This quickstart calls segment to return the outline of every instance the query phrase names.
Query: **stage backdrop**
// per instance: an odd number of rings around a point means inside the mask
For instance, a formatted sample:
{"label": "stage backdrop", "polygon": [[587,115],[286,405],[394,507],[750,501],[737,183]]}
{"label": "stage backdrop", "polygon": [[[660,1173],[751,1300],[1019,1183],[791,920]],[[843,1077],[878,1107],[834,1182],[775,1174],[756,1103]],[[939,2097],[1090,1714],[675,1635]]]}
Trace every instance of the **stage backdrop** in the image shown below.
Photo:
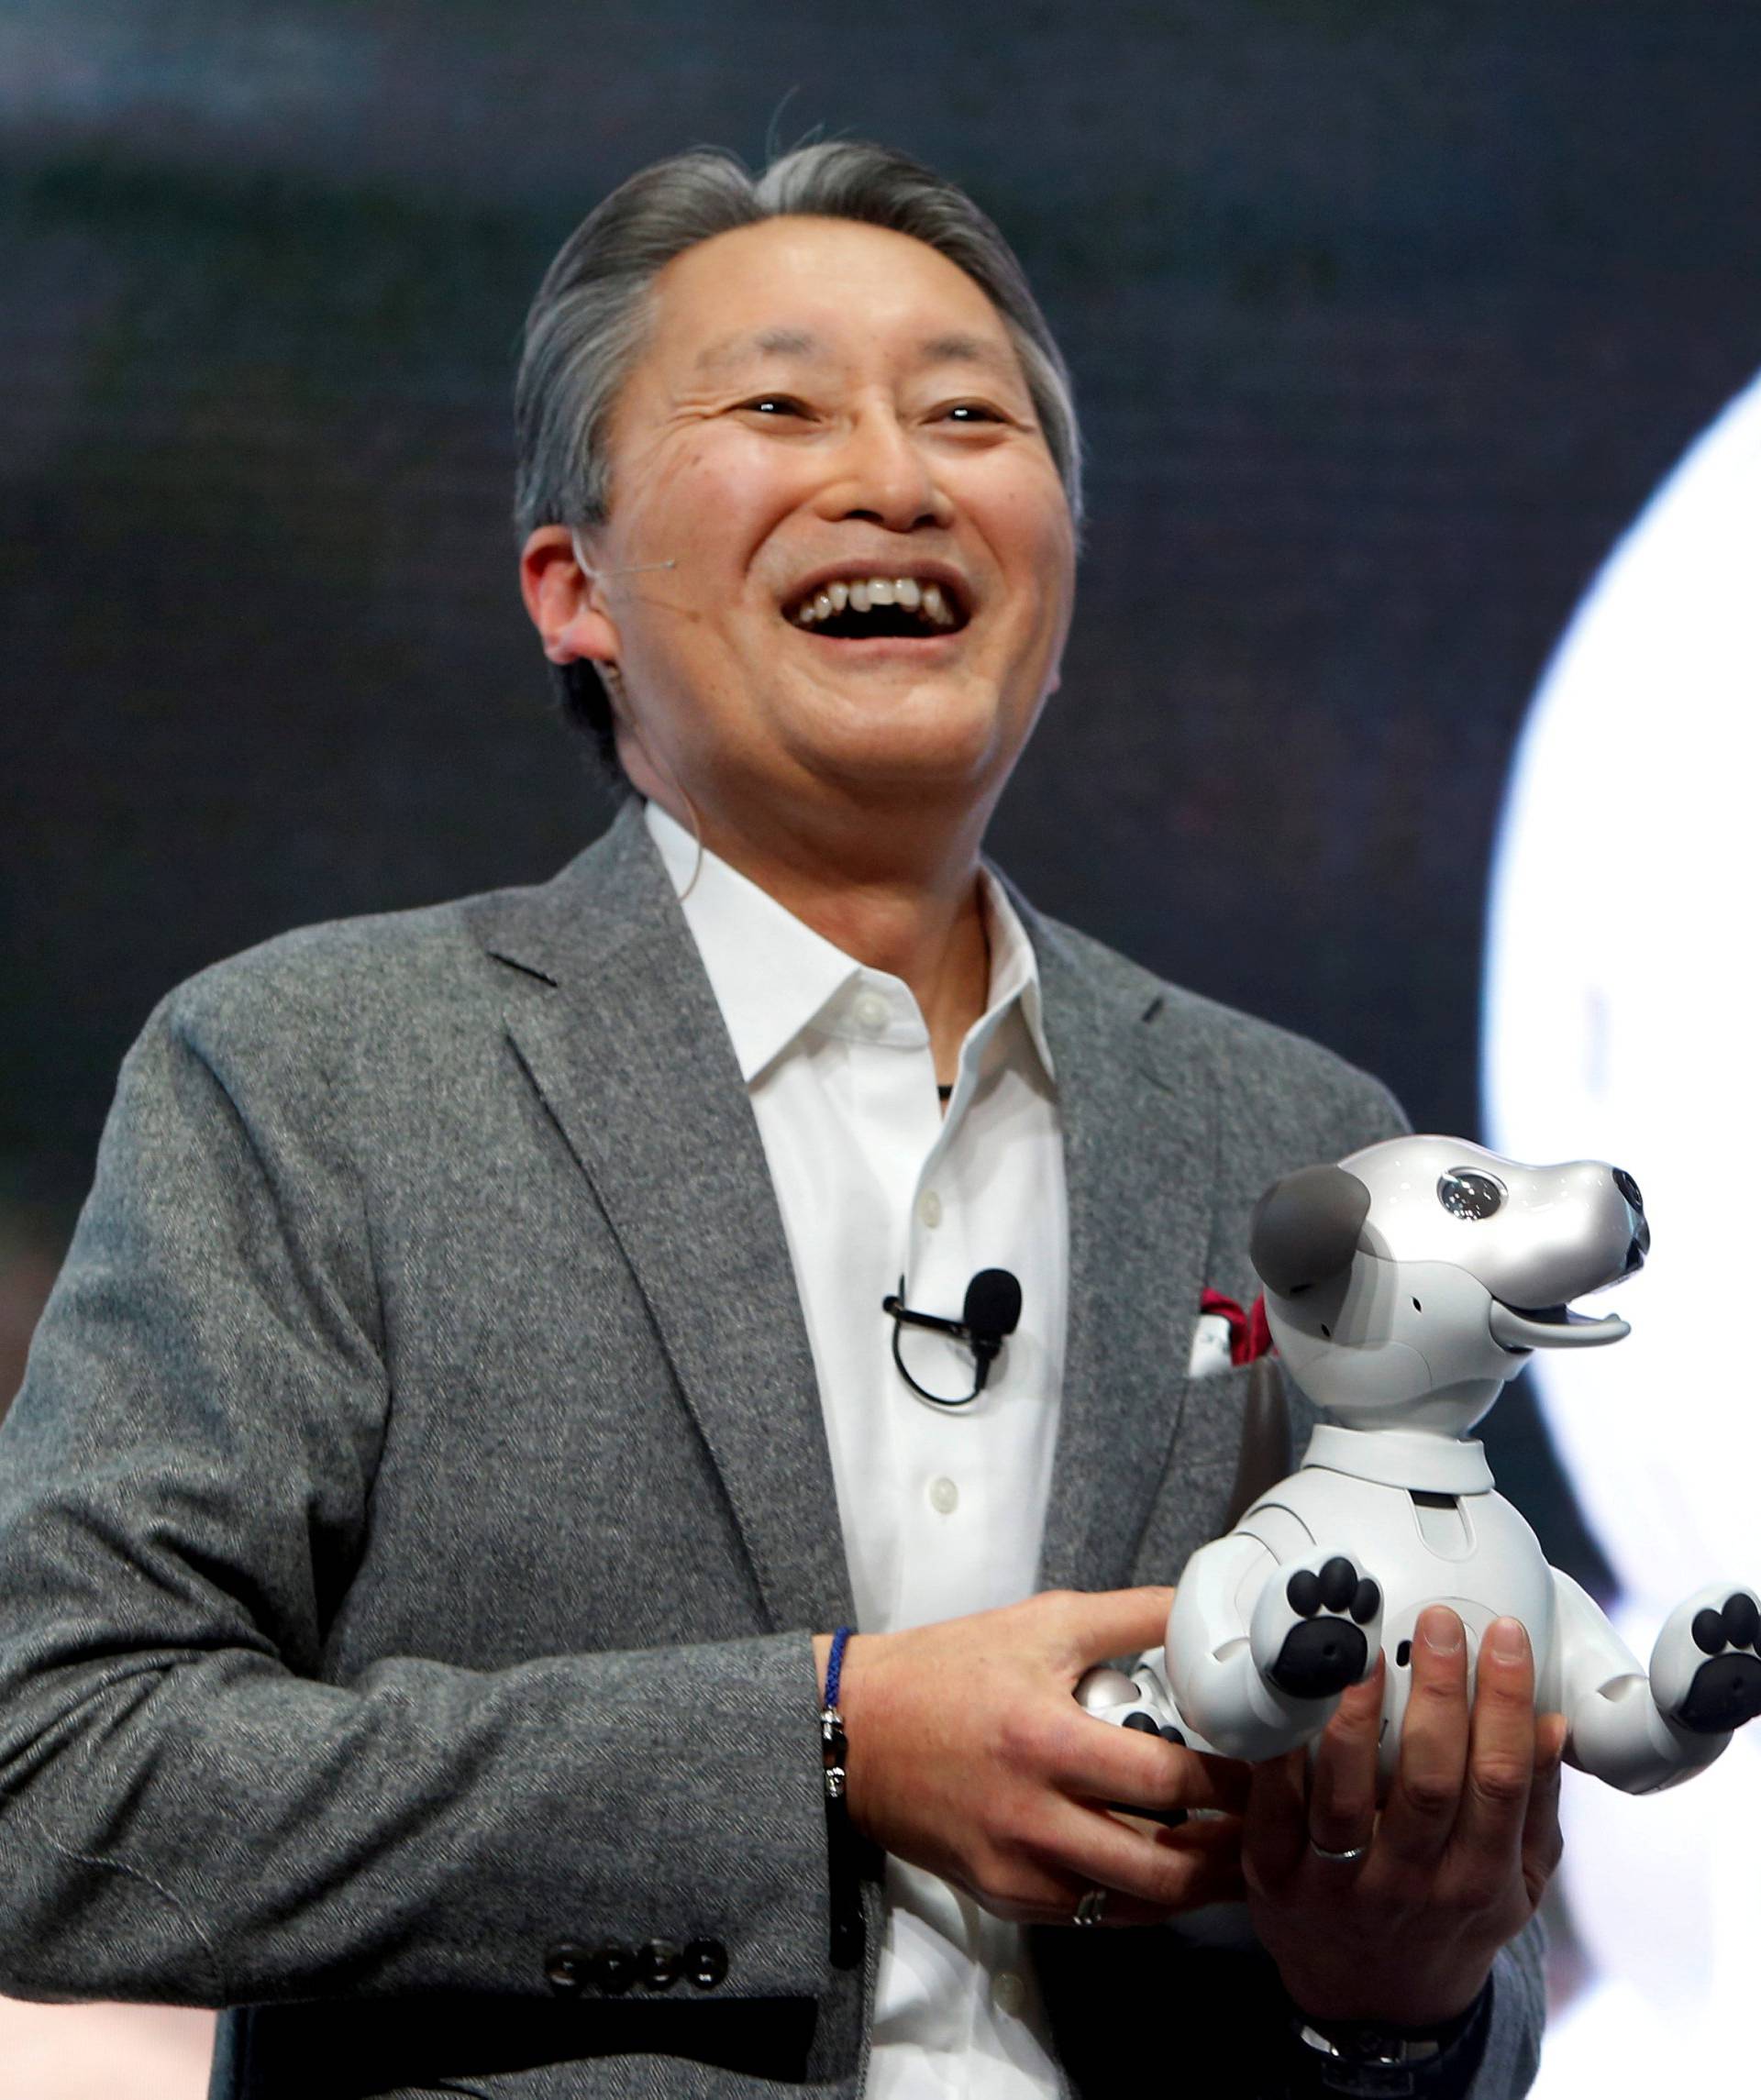
{"label": "stage backdrop", "polygon": [[[1514,741],[1544,665],[1599,564],[1689,444],[1761,364],[1760,8],[1734,5],[1278,0],[1065,7],[990,0],[896,17],[746,0],[0,0],[0,1349],[13,1364],[81,1194],[119,1056],[157,996],[184,973],[294,923],[545,875],[604,823],[606,801],[559,729],[515,592],[508,516],[508,389],[522,309],[548,255],[582,210],[638,165],[692,142],[725,143],[753,160],[814,129],[889,139],[964,180],[1015,241],[1071,359],[1091,451],[1092,525],[1065,683],[995,824],[993,850],[1035,898],[1180,980],[1315,1035],[1390,1078],[1422,1127],[1474,1132],[1484,902],[1490,850]],[[1603,1581],[1531,1408],[1518,1397],[1492,1422],[1493,1457],[1561,1560]],[[1608,913],[1645,880],[1644,835],[1610,808]]]}

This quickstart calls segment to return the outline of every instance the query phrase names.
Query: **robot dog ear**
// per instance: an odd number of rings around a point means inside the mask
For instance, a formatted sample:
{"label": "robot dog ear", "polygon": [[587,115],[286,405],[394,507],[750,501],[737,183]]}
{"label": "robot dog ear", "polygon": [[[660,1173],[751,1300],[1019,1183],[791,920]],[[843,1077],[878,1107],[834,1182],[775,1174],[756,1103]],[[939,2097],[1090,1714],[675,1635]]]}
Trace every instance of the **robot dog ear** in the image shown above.
{"label": "robot dog ear", "polygon": [[1252,1265],[1268,1291],[1287,1298],[1345,1271],[1353,1259],[1360,1229],[1370,1206],[1370,1191],[1359,1178],[1337,1166],[1317,1166],[1299,1170],[1270,1186],[1260,1197],[1252,1216],[1249,1250]]}

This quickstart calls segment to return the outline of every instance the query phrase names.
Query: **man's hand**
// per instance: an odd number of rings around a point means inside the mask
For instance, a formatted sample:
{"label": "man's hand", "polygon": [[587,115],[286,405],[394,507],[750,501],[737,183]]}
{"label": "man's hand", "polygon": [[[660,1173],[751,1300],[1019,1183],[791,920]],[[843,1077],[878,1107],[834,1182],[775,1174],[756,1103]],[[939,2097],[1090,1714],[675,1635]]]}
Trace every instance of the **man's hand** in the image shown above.
{"label": "man's hand", "polygon": [[[1149,1734],[1097,1721],[1075,1702],[1074,1685],[1091,1663],[1150,1648],[1161,1640],[1173,1592],[1163,1587],[1096,1594],[1046,1593],[1016,1606],[897,1633],[852,1637],[847,1648],[839,1702],[848,1737],[847,1800],[854,1825],[879,1846],[968,1890],[990,1911],[1013,1920],[1067,1923],[1090,1888],[1108,1890],[1107,1924],[1154,1923],[1178,1911],[1241,1896],[1239,1814],[1247,1792],[1246,1768],[1195,1755]],[[1122,1820],[1102,1804],[1150,1810],[1204,1807],[1232,1813],[1170,1829]],[[823,1684],[827,1641],[815,1640]]]}
{"label": "man's hand", "polygon": [[[1562,1716],[1534,1717],[1533,1659],[1525,1632],[1514,1619],[1496,1620],[1480,1646],[1472,1710],[1467,1697],[1467,1647],[1456,1614],[1434,1605],[1420,1615],[1412,1653],[1412,1680],[1395,1780],[1379,1816],[1375,1805],[1383,1666],[1346,1694],[1320,1744],[1312,1774],[1301,1751],[1255,1768],[1243,1846],[1254,1923],[1295,2003],[1312,2018],[1438,2026],[1465,2009],[1482,1988],[1495,1954],[1532,1917],[1562,1851],[1557,1818],[1558,1774],[1567,1726]],[[1362,1844],[1368,1848],[1360,1862],[1325,1859]]]}

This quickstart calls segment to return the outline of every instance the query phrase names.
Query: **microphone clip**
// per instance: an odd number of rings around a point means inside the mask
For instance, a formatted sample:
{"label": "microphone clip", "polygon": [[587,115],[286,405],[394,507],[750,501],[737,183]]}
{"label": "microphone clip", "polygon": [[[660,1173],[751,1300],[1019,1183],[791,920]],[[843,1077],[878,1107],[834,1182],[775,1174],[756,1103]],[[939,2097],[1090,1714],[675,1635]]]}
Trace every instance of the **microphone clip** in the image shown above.
{"label": "microphone clip", "polygon": [[[881,1310],[893,1320],[892,1355],[900,1374],[911,1389],[925,1400],[942,1409],[969,1406],[985,1388],[991,1367],[1007,1338],[1018,1327],[1023,1298],[1018,1279],[1007,1269],[992,1268],[977,1272],[967,1288],[961,1319],[952,1320],[910,1309],[903,1301],[905,1280],[902,1275],[898,1292],[882,1299]],[[901,1350],[902,1332],[906,1324],[944,1333],[971,1348],[975,1360],[975,1382],[970,1392],[954,1398],[934,1394],[920,1384],[906,1366]]]}

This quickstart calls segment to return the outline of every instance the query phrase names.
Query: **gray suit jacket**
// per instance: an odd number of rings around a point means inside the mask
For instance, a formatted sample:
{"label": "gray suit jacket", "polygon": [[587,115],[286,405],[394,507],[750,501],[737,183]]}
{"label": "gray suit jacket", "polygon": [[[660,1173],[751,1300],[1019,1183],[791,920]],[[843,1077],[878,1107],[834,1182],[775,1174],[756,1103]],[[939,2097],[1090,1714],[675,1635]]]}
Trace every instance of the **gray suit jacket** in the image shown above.
{"label": "gray suit jacket", "polygon": [[[296,934],[205,973],[165,1000],[127,1060],[88,1205],[0,1443],[0,1988],[26,1996],[119,1996],[226,2006],[213,2090],[228,2100],[334,2100],[463,2091],[513,2097],[858,2093],[874,1957],[841,1970],[828,1957],[828,1876],[809,1635],[851,1615],[813,1364],[760,1144],[715,1003],[635,809],[549,885]],[[1183,1381],[1202,1285],[1248,1299],[1247,1210],[1272,1176],[1386,1133],[1397,1114],[1379,1088],[1309,1044],[1169,988],[1083,937],[1031,915],[1067,1134],[1072,1275],[1065,1402],[1041,1576],[1048,1587],[1168,1580],[1221,1520],[1235,1471],[1243,1375]],[[1075,2087],[1111,2083],[1113,2039],[1189,1996],[1213,2043],[1221,2004],[1262,2026],[1278,2016],[1261,1963],[1186,1948],[1180,1934],[1045,1933],[1038,1960]],[[729,1971],[718,1987],[557,2001],[546,1982],[551,1945],[719,1940]],[[1528,1945],[1501,1962],[1484,2094],[1523,2089],[1540,2015],[1534,1953]]]}

